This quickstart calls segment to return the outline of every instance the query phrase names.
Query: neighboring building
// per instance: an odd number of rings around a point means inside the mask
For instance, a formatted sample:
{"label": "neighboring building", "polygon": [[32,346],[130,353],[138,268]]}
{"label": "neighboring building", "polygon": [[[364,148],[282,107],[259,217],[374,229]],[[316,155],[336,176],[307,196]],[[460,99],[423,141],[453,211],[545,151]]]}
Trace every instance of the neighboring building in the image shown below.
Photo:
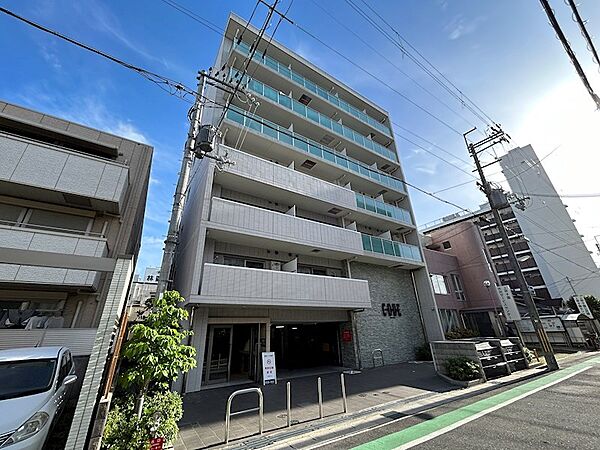
{"label": "neighboring building", "polygon": [[145,307],[145,303],[147,300],[155,298],[157,289],[160,267],[147,267],[144,272],[143,276],[135,275],[130,287],[128,305],[130,307],[129,314],[129,320],[134,321],[138,319],[141,312]]}
{"label": "neighboring building", "polygon": [[514,209],[514,213],[523,234],[531,240],[531,251],[551,298],[567,299],[573,295],[586,295],[590,294],[600,297],[600,272],[574,223],[561,199],[540,162],[533,148],[529,146],[513,149],[501,158],[500,164],[512,192],[521,196],[529,196],[525,211]]}
{"label": "neighboring building", "polygon": [[71,349],[83,387],[74,423],[77,428],[66,448],[83,448],[90,418],[96,403],[116,323],[124,307],[130,278],[140,245],[152,154],[150,146],[8,103],[0,102],[0,348],[52,345],[65,345]]}
{"label": "neighboring building", "polygon": [[455,328],[463,327],[477,331],[483,336],[502,336],[504,328],[503,322],[500,316],[502,311],[498,293],[495,287],[499,281],[481,232],[475,224],[469,221],[463,221],[431,232],[423,237],[425,246],[424,253],[429,271],[437,305],[444,331],[447,332]]}
{"label": "neighboring building", "polygon": [[[174,288],[182,293],[192,311],[193,344],[197,349],[198,366],[187,375],[185,391],[194,391],[207,384],[259,379],[260,351],[275,351],[279,371],[318,366],[372,366],[374,349],[382,349],[386,364],[413,359],[415,347],[425,342],[423,325],[429,340],[443,337],[397,152],[388,113],[275,41],[264,41],[249,68],[248,88],[261,104],[252,116],[237,95],[221,126],[223,137],[215,152],[226,154],[236,164],[217,171],[211,159],[196,160],[192,169],[191,184],[184,210],[173,272]],[[233,66],[233,76],[241,67],[258,30],[237,17],[231,15],[214,67]],[[224,102],[223,92],[210,88],[206,95],[218,103]],[[221,111],[207,108],[204,120],[216,123]],[[268,45],[267,58],[261,58]]]}
{"label": "neighboring building", "polygon": [[[552,307],[558,308],[575,293],[581,295],[592,294],[598,296],[600,292],[600,273],[565,208],[531,146],[511,150],[501,158],[501,165],[513,192],[522,196],[530,196],[524,211],[514,206],[510,206],[500,211],[503,222],[527,283],[535,292],[534,298],[539,307],[545,307],[545,311],[552,313]],[[489,205],[485,204],[472,214],[456,213],[424,226],[420,230],[425,234],[441,233],[463,222],[472,222],[479,226],[501,284],[510,285],[517,302],[522,296],[514,272],[511,267]]]}

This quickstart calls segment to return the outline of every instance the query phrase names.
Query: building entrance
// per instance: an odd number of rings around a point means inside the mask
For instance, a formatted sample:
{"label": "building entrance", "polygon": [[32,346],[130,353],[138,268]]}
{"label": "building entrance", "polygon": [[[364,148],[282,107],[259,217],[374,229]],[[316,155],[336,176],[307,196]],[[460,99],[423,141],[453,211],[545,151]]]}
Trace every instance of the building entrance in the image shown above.
{"label": "building entrance", "polygon": [[339,342],[339,327],[337,323],[317,323],[315,324],[297,324],[271,325],[271,350],[275,352],[277,369],[298,369],[322,366],[341,366]]}
{"label": "building entrance", "polygon": [[[247,380],[257,380],[259,372],[259,354],[263,351],[264,333],[265,324],[234,324],[232,325],[209,325],[205,350],[203,377],[206,384],[224,383]],[[263,339],[260,339],[262,333]]]}

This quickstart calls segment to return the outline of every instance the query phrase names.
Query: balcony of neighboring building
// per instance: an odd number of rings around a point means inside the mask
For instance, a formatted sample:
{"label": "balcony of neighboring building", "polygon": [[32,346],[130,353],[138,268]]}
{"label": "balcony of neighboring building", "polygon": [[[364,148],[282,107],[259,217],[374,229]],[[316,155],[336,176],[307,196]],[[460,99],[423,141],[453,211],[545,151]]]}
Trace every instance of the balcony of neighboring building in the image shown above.
{"label": "balcony of neighboring building", "polygon": [[376,236],[361,232],[362,244],[364,250],[363,256],[358,260],[374,264],[384,265],[406,269],[417,269],[425,266],[421,252],[418,246],[390,239],[389,232],[387,236]]}
{"label": "balcony of neighboring building", "polygon": [[[267,54],[263,59],[263,53],[259,51],[255,53],[252,61],[249,66],[249,72],[256,78],[283,92],[289,91],[290,87],[297,91],[300,96],[304,95],[310,98],[313,107],[329,116],[341,117],[344,123],[365,135],[372,133],[378,136],[384,143],[393,139],[393,135],[387,123],[387,117],[379,113],[370,113],[379,117],[379,119],[374,118],[364,110],[353,105],[336,94],[334,85],[330,82],[326,83],[326,87],[319,85],[296,69],[299,64],[287,65]],[[249,53],[249,45],[243,41],[233,47],[233,51],[242,56],[235,58],[236,71],[242,68],[241,63]]]}
{"label": "balcony of neighboring building", "polygon": [[303,209],[338,218],[343,217],[348,221],[354,221],[376,228],[390,228],[397,231],[414,228],[411,214],[407,209],[384,202],[382,198],[374,198],[355,192],[348,188],[325,181],[290,167],[221,145],[219,151],[227,154],[236,164],[215,173],[215,182],[223,186],[258,197],[263,197],[282,204],[294,205]]}
{"label": "balcony of neighboring building", "polygon": [[200,295],[191,295],[188,303],[197,304],[272,307],[332,308],[341,309],[371,308],[368,281],[361,280],[273,270],[269,270],[205,263],[200,291]]}
{"label": "balcony of neighboring building", "polygon": [[[399,168],[398,158],[391,139],[387,139],[384,143],[378,142],[378,138],[371,133],[365,135],[338,121],[337,116],[332,117],[304,104],[307,100],[294,91],[284,93],[260,81],[253,79],[249,79],[247,86],[248,91],[257,95],[260,104],[255,112],[260,116],[287,128],[293,125],[294,130],[304,136],[316,141],[334,145],[340,149],[345,149],[348,155],[370,165],[375,164],[385,170],[393,171]],[[232,102],[239,107],[247,106],[238,97]],[[302,97],[302,101],[296,99]]]}
{"label": "balcony of neighboring building", "polygon": [[352,158],[344,154],[295,132],[293,132],[267,120],[258,117],[252,118],[234,108],[227,112],[225,120],[225,144],[238,147],[247,152],[269,160],[277,160],[281,165],[292,166],[298,170],[320,179],[344,186],[350,183],[352,190],[362,192],[373,197],[383,196],[384,200],[390,203],[401,201],[407,197],[406,187],[403,181],[384,172]]}
{"label": "balcony of neighboring building", "polygon": [[0,194],[15,196],[16,192],[20,198],[62,205],[81,207],[117,214],[121,211],[129,183],[129,170],[127,166],[105,158],[98,157],[31,139],[0,132],[0,152],[3,156],[0,160]]}
{"label": "balcony of neighboring building", "polygon": [[[65,255],[73,255],[93,257],[104,257],[108,252],[107,241],[102,235],[87,233],[76,230],[29,224],[19,224],[2,220],[0,224],[0,248],[23,250],[34,252],[42,252],[55,253],[57,262]],[[58,267],[45,267],[29,265],[11,264],[0,264],[0,283],[8,283],[12,285],[50,286],[54,287],[96,290],[100,279],[100,273],[95,271],[68,269]]]}

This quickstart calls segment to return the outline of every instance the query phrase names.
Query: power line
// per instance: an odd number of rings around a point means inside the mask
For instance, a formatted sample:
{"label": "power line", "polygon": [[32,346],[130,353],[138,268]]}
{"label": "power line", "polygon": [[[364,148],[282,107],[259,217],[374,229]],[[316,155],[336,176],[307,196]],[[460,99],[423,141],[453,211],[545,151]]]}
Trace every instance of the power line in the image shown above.
{"label": "power line", "polygon": [[[492,119],[486,120],[486,115],[479,112],[480,108],[475,105],[475,108],[470,105],[474,103],[467,97],[436,68],[405,39],[401,36],[399,32],[374,9],[363,0],[362,1],[367,7],[372,12],[400,39],[404,42],[424,60],[438,73],[443,77],[439,77],[427,67],[416,57],[388,32],[380,25],[366,12],[358,5],[351,0],[345,0],[348,5],[363,18],[390,42],[412,61],[453,97],[455,98],[476,117],[488,126],[495,123]],[[458,95],[442,80],[446,80],[461,95]],[[467,103],[462,99],[468,99]]]}
{"label": "power line", "polygon": [[184,14],[193,20],[194,20],[210,30],[220,35],[224,34],[224,30],[217,25],[200,16],[191,10],[176,2],[172,0],[160,0],[160,1]]}
{"label": "power line", "polygon": [[588,49],[593,55],[593,60],[600,68],[600,58],[597,51],[595,47],[592,39],[586,28],[585,23],[578,11],[577,6],[574,0],[566,0],[571,8],[573,15],[573,19],[578,25],[580,29],[581,33],[586,41]]}
{"label": "power line", "polygon": [[549,20],[550,24],[554,30],[558,38],[561,42],[563,46],[582,82],[589,94],[595,102],[597,108],[600,109],[600,97],[595,93],[586,76],[577,58],[559,24],[554,14],[554,13],[547,0],[539,0]]}

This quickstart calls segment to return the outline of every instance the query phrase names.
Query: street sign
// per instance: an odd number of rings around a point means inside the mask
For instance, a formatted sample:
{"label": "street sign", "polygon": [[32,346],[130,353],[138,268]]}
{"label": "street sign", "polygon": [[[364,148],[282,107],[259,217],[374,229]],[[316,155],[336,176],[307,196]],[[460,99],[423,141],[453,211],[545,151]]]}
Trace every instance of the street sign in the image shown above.
{"label": "street sign", "polygon": [[573,299],[580,313],[585,315],[591,319],[593,319],[593,315],[584,297],[582,296],[574,296]]}
{"label": "street sign", "polygon": [[275,356],[275,352],[262,352],[263,378],[263,383],[264,385],[277,383],[276,373]]}
{"label": "street sign", "polygon": [[163,450],[164,442],[164,438],[162,437],[158,437],[150,439],[150,450]]}
{"label": "street sign", "polygon": [[512,293],[510,286],[505,285],[497,286],[497,290],[505,317],[507,321],[516,321],[521,320],[521,316],[519,312]]}

